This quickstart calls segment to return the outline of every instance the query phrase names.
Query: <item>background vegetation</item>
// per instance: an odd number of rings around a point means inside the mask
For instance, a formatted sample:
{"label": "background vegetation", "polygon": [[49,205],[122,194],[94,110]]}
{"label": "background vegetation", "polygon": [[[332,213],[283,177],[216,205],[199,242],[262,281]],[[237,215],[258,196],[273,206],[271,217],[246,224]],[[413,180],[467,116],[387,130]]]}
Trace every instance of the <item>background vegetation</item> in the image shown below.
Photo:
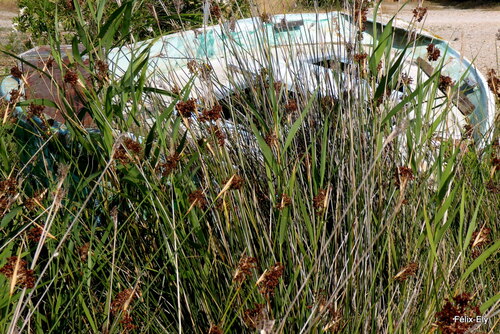
{"label": "background vegetation", "polygon": [[[82,43],[90,62],[83,64],[77,51],[73,55],[74,66],[64,66],[57,51],[52,53],[55,63],[65,74],[65,85],[60,87],[62,105],[47,101],[13,101],[2,105],[3,120],[0,129],[0,273],[0,332],[66,333],[175,332],[199,333],[286,332],[397,333],[450,332],[451,316],[484,314],[491,319],[481,330],[494,332],[498,327],[498,247],[500,172],[498,138],[479,151],[465,131],[460,142],[444,140],[437,145],[432,133],[438,124],[429,121],[424,101],[434,101],[439,84],[437,76],[425,81],[417,79],[417,88],[404,100],[405,109],[383,93],[389,88],[397,90],[405,85],[400,76],[400,61],[387,53],[373,52],[356,43],[353,56],[369,50],[365,66],[359,61],[345,69],[333,62],[334,71],[349,73],[351,89],[337,100],[306,92],[289,92],[264,69],[259,78],[247,77],[250,86],[215,104],[207,100],[189,100],[190,85],[166,92],[146,86],[145,70],[147,53],[137,54],[126,74],[118,79],[106,71],[106,53],[113,47],[168,29],[158,20],[159,31],[144,30],[142,1],[123,1],[120,7],[101,1],[72,3],[81,14],[60,25],[59,16],[39,18],[54,51],[66,37],[75,44]],[[81,124],[82,114],[63,97],[68,86],[78,92],[98,131],[87,130]],[[48,105],[66,110],[65,119],[70,136],[53,131],[51,122],[40,114]],[[392,32],[389,28],[375,44],[381,50],[389,50]],[[243,3],[222,15],[229,20],[246,11]],[[23,116],[12,112],[15,105],[25,108]],[[207,119],[195,126],[193,115]],[[416,114],[416,121],[407,122],[409,112]],[[361,74],[368,85],[355,84]],[[144,122],[144,114],[155,120],[153,124]],[[48,1],[39,1],[36,5],[51,6]]]}
{"label": "background vegetation", "polygon": [[[202,21],[203,8],[204,0],[175,1],[137,0],[133,2],[134,19],[130,23],[131,34],[142,38],[146,38],[166,32],[170,32],[200,25]],[[45,1],[27,0],[19,0],[20,15],[15,20],[20,31],[28,32],[42,43],[47,41],[47,37],[54,33],[57,24],[57,29],[70,34],[69,41],[76,30],[77,20],[75,14],[75,6],[72,0]],[[247,1],[237,1],[238,13],[234,1],[227,4],[221,3],[221,10],[225,12],[231,12],[239,18],[248,12],[249,7]],[[98,10],[102,11],[102,20],[106,21],[117,8],[120,1],[108,1]],[[92,17],[99,13],[92,11],[90,6],[84,5],[85,1],[80,1],[83,18],[88,23],[96,23]],[[96,32],[98,27],[94,26],[89,31]],[[57,20],[53,17],[57,14]]]}

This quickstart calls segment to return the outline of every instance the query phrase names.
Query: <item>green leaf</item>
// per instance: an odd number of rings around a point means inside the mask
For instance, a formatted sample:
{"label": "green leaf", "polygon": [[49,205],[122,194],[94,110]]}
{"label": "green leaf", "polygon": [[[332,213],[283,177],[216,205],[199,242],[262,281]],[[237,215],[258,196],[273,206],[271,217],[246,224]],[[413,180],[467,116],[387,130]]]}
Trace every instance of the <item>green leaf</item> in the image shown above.
{"label": "green leaf", "polygon": [[[373,52],[370,58],[369,63],[370,70],[375,76],[378,72],[377,67],[381,60],[384,53],[388,46],[392,36],[393,30],[392,26],[393,22],[393,17],[385,27],[379,40],[377,46]],[[374,27],[376,24],[374,21]]]}
{"label": "green leaf", "polygon": [[393,89],[395,84],[398,80],[397,72],[401,70],[401,65],[406,55],[406,49],[402,50],[396,62],[392,65],[387,74],[383,76],[375,92],[374,97],[375,101],[379,99],[385,93],[387,89]]}
{"label": "green leaf", "polygon": [[328,145],[328,141],[329,125],[330,121],[327,119],[323,128],[323,135],[321,145],[320,169],[320,187],[324,187],[324,180],[326,168],[327,152]]}
{"label": "green leaf", "polygon": [[24,107],[28,106],[32,103],[36,105],[40,105],[48,107],[52,107],[58,109],[59,109],[59,106],[54,102],[50,100],[41,98],[43,99],[28,99],[17,103],[17,106]]}
{"label": "green leaf", "polygon": [[490,307],[496,303],[500,300],[500,293],[497,294],[489,299],[484,303],[480,306],[480,309],[481,313],[485,313],[488,309]]}
{"label": "green leaf", "polygon": [[483,264],[488,258],[490,256],[500,248],[500,240],[498,240],[498,241],[486,250],[470,265],[462,276],[461,275],[460,281],[465,281],[472,272]]}
{"label": "green leaf", "polygon": [[100,39],[101,47],[108,49],[111,47],[114,40],[117,32],[121,24],[125,21],[123,17],[121,17],[123,13],[128,12],[133,4],[129,1],[128,1],[114,11],[110,16],[108,20],[105,24],[101,29],[98,35],[98,39]]}
{"label": "green leaf", "polygon": [[254,123],[252,121],[251,126],[252,130],[257,139],[258,144],[264,157],[264,159],[267,165],[272,168],[276,165],[275,161],[274,156],[270,148],[267,144],[266,142],[260,134],[256,127]]}
{"label": "green leaf", "polygon": [[145,148],[145,158],[149,158],[152,146],[154,142],[155,134],[157,123],[155,122],[151,128],[146,139]]}
{"label": "green leaf", "polygon": [[437,257],[437,248],[435,243],[434,242],[435,238],[433,230],[431,226],[430,221],[427,216],[426,210],[424,207],[424,215],[426,231],[427,238],[432,252],[431,262],[433,262]]}
{"label": "green leaf", "polygon": [[22,211],[22,207],[17,207],[13,209],[10,212],[5,215],[1,221],[0,228],[2,229],[4,228],[16,217],[18,213]]}
{"label": "green leaf", "polygon": [[178,95],[166,90],[161,89],[153,87],[144,87],[143,90],[144,92],[160,94],[160,95],[164,95],[169,97],[176,98],[178,97]]}
{"label": "green leaf", "polygon": [[77,36],[73,36],[75,37],[72,40],[72,54],[77,63],[81,66],[84,66],[83,60],[82,60],[78,45],[78,40]]}
{"label": "green leaf", "polygon": [[78,294],[78,296],[80,303],[79,303],[83,308],[86,318],[91,326],[95,333],[99,332],[98,328],[97,328],[95,320],[92,316],[92,315],[87,306],[87,302],[83,299],[82,294]]}
{"label": "green leaf", "polygon": [[96,19],[97,25],[98,23],[98,28],[100,28],[101,22],[103,15],[105,7],[107,0],[99,0],[97,7]]}
{"label": "green leaf", "polygon": [[129,67],[125,73],[121,81],[125,87],[131,88],[135,86],[133,79],[139,74],[148,63],[149,59],[149,54],[150,46],[140,52],[139,56],[131,61]]}
{"label": "green leaf", "polygon": [[313,93],[306,106],[301,114],[301,116],[295,121],[290,130],[285,141],[283,152],[285,152],[290,145],[295,135],[299,129],[303,122],[305,116],[309,111],[317,95],[317,88]]}
{"label": "green leaf", "polygon": [[468,246],[470,243],[473,233],[475,230],[477,226],[477,218],[481,204],[484,193],[483,191],[480,196],[475,210],[472,218],[470,222],[466,237],[464,241],[463,248],[464,250],[468,248]]}
{"label": "green leaf", "polygon": [[382,121],[382,123],[386,123],[387,122],[395,115],[401,110],[402,110],[404,106],[416,97],[423,88],[424,87],[428,85],[432,82],[439,72],[436,72],[427,80],[421,85],[417,87],[417,89],[407,96],[398,104],[389,111]]}
{"label": "green leaf", "polygon": [[[446,199],[438,211],[433,221],[434,221],[435,226],[442,226],[441,222],[446,212],[449,212],[449,209],[455,198],[456,193],[459,187],[455,187],[455,188]],[[452,218],[451,220],[450,217],[454,217],[454,215],[448,215],[448,218],[446,222],[442,227],[437,230],[436,236],[435,243],[438,244],[446,230],[448,229],[452,222]]]}

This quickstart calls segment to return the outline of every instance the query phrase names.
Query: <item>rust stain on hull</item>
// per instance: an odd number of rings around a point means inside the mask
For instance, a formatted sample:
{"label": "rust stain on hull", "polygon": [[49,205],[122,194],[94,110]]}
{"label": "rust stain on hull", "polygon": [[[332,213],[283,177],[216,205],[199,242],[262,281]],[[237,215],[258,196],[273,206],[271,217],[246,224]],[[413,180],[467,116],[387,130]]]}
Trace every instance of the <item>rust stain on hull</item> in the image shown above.
{"label": "rust stain on hull", "polygon": [[[25,94],[27,99],[47,99],[57,104],[59,108],[46,107],[45,114],[49,117],[61,123],[65,122],[64,113],[74,112],[79,113],[83,106],[81,98],[74,87],[69,84],[64,82],[64,75],[55,63],[51,66],[50,61],[52,59],[50,46],[40,46],[20,55],[20,58],[51,75],[53,79],[49,78],[41,72],[24,63],[20,64],[26,78]],[[61,57],[66,69],[70,63],[67,53],[72,52],[71,46],[61,46]],[[92,117],[86,113],[81,121],[83,127],[88,127],[93,125]],[[64,87],[65,97],[71,109],[69,110],[64,106],[63,99],[57,87]],[[85,75],[85,70],[77,66],[76,70]]]}

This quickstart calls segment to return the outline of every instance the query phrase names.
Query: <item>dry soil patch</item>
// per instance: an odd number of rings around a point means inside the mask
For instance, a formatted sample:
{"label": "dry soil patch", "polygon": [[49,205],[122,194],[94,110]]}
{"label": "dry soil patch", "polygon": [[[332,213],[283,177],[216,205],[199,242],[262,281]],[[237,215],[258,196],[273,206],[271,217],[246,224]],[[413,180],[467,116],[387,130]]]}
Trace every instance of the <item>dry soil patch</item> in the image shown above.
{"label": "dry soil patch", "polygon": [[[428,7],[428,13],[424,21],[418,25],[450,42],[451,46],[457,50],[464,56],[470,60],[474,60],[478,68],[484,73],[490,68],[500,69],[500,41],[496,34],[500,34],[500,8],[490,9],[481,8],[475,9],[459,9],[448,6],[429,5],[425,2],[424,6]],[[398,12],[401,6],[399,3],[384,2],[381,7],[383,13],[392,15],[398,13],[397,17],[407,21],[411,20],[413,16],[412,12],[417,3],[412,3],[404,7]]]}
{"label": "dry soil patch", "polygon": [[12,28],[12,20],[17,14],[18,13],[11,11],[13,10],[9,10],[1,9],[0,7],[0,28],[5,28],[7,29]]}

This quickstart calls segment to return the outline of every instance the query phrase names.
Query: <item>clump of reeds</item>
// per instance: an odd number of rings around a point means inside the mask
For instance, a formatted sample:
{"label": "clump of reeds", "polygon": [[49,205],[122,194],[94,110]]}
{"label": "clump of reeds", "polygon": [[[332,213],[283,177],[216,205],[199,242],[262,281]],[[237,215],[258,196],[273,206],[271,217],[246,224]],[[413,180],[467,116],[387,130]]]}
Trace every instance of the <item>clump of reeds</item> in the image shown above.
{"label": "clump of reeds", "polygon": [[[68,137],[51,133],[43,135],[33,122],[3,122],[0,131],[0,228],[6,240],[0,246],[1,279],[11,281],[26,292],[0,294],[0,332],[34,329],[44,332],[174,332],[244,332],[249,329],[271,332],[309,333],[319,330],[342,333],[385,332],[428,332],[435,321],[442,331],[457,329],[449,317],[461,314],[480,314],[468,295],[442,302],[450,291],[474,282],[486,282],[499,274],[492,257],[496,248],[498,193],[498,162],[494,161],[492,144],[481,151],[472,146],[462,152],[460,143],[433,135],[445,125],[432,114],[445,115],[449,104],[439,89],[447,90],[454,82],[443,76],[428,80],[420,71],[413,77],[393,49],[395,29],[370,44],[358,38],[369,31],[368,1],[356,1],[348,7],[356,25],[347,41],[338,45],[301,45],[304,52],[323,56],[331,80],[307,80],[297,74],[291,85],[277,77],[271,57],[276,49],[260,29],[255,36],[263,57],[240,52],[231,32],[238,32],[238,22],[232,22],[224,32],[229,53],[241,67],[255,61],[262,68],[238,74],[240,84],[222,98],[216,98],[214,68],[207,57],[186,57],[188,82],[185,86],[179,77],[164,78],[168,88],[150,87],[147,78],[147,49],[131,55],[131,66],[118,76],[106,58],[113,47],[138,41],[127,29],[139,2],[123,1],[108,23],[99,20],[98,2],[72,2],[78,8],[97,14],[91,27],[103,30],[93,35],[84,20],[76,14],[75,46],[81,42],[86,51],[73,53],[68,68],[53,45],[45,74],[57,67],[66,75],[60,89],[61,101],[57,107],[71,133]],[[46,101],[14,101],[7,107],[22,106],[34,120],[55,106]],[[493,313],[491,299],[498,291],[486,283],[475,297],[482,314]],[[225,28],[226,16],[223,5],[213,2],[206,14]],[[84,105],[77,111],[65,97],[64,90],[77,86]],[[436,74],[440,71],[441,50],[426,43]],[[278,19],[265,13],[254,13],[260,25],[278,23]],[[80,83],[79,66],[94,77],[96,85]],[[94,129],[82,127],[80,120],[86,112],[92,117]],[[291,67],[300,72],[299,58],[290,50]],[[134,288],[119,290],[134,282],[142,286],[140,295]],[[418,8],[414,21],[423,20],[427,12]],[[202,81],[203,95],[189,83]],[[197,35],[201,44],[207,36],[201,27]],[[340,86],[337,96],[324,94]],[[51,242],[40,242],[50,230]],[[120,44],[110,36],[115,30]],[[163,14],[176,20],[175,12]],[[340,33],[332,23],[331,34]],[[57,174],[64,165],[64,178]]]}

